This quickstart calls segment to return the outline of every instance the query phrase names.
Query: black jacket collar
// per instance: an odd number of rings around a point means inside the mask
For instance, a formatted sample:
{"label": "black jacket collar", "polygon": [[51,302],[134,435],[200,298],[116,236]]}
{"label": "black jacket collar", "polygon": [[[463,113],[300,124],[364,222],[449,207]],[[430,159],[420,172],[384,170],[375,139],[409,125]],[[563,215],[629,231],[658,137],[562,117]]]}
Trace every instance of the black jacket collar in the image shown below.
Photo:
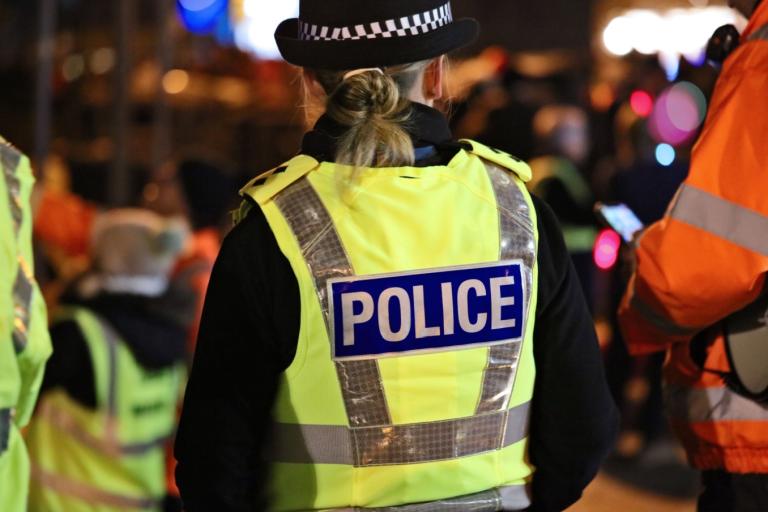
{"label": "black jacket collar", "polygon": [[[436,165],[440,163],[446,163],[463,146],[455,142],[446,118],[442,113],[435,109],[419,103],[413,103],[413,118],[408,130],[416,148],[434,146],[438,157],[430,157],[427,162],[418,161],[417,165]],[[320,161],[333,161],[335,151],[336,141],[343,132],[344,128],[326,115],[322,115],[317,122],[313,130],[304,135],[302,146],[302,154],[310,156]]]}

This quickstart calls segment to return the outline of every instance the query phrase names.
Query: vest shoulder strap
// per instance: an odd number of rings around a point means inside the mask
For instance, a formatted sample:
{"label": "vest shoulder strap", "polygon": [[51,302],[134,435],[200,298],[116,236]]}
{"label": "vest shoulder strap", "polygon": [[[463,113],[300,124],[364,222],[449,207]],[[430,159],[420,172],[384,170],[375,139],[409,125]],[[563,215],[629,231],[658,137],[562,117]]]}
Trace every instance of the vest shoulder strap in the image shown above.
{"label": "vest shoulder strap", "polygon": [[277,194],[319,166],[319,162],[313,158],[306,155],[299,155],[284,164],[271,170],[261,174],[249,182],[246,186],[241,189],[240,194],[242,198],[249,198],[259,204],[264,204],[271,200]]}
{"label": "vest shoulder strap", "polygon": [[105,407],[111,414],[115,414],[115,384],[114,377],[118,354],[119,335],[94,312],[82,307],[63,307],[54,315],[54,322],[71,321],[78,326],[88,349],[94,376],[94,381],[97,403],[98,407]]}
{"label": "vest shoulder strap", "polygon": [[516,157],[508,153],[482,144],[472,140],[464,139],[459,141],[471,145],[471,153],[483,159],[499,166],[514,173],[518,178],[524,182],[530,181],[532,177],[532,171],[528,164]]}

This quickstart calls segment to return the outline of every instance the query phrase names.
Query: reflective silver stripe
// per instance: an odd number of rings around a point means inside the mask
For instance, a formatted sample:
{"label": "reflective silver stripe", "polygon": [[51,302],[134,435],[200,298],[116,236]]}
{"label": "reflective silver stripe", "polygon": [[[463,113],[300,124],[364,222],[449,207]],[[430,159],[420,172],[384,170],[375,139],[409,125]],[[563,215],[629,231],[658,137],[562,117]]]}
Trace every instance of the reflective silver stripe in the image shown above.
{"label": "reflective silver stripe", "polygon": [[527,509],[531,504],[528,487],[521,485],[519,486],[511,486],[494,489],[470,495],[432,502],[400,506],[371,508],[358,508],[336,509],[335,512],[472,512],[521,511]]}
{"label": "reflective silver stripe", "polygon": [[644,301],[632,290],[632,296],[630,300],[630,307],[642,316],[645,321],[662,331],[670,335],[687,336],[694,334],[703,329],[700,328],[680,326],[674,323],[663,315],[657,312],[648,304]]}
{"label": "reflective silver stripe", "polygon": [[0,409],[0,456],[8,449],[12,417],[12,409],[8,408]]}
{"label": "reflective silver stripe", "polygon": [[[530,404],[526,403],[506,411],[436,422],[350,429],[346,426],[324,425],[304,425],[279,423],[275,427],[276,446],[273,461],[282,463],[333,464],[364,466],[429,462],[479,454],[515,444],[527,437],[530,408]],[[351,446],[357,446],[360,450],[354,451]],[[501,439],[498,434],[499,430],[504,433]]]}
{"label": "reflective silver stripe", "polygon": [[16,174],[22,156],[19,151],[4,142],[0,142],[0,165],[2,165],[5,182],[6,183],[8,198],[16,237],[19,232],[23,219],[23,206],[21,198],[21,184]]}
{"label": "reflective silver stripe", "polygon": [[749,37],[749,41],[762,40],[768,41],[768,24],[764,25],[757,30]]}
{"label": "reflective silver stripe", "polygon": [[93,435],[79,427],[76,419],[63,410],[55,406],[49,401],[44,401],[39,408],[37,414],[39,418],[47,421],[61,432],[70,436],[82,444],[100,453],[113,456],[128,455],[140,455],[161,447],[166,443],[170,436],[168,435],[142,443],[121,444],[115,439],[109,437],[102,439]]}
{"label": "reflective silver stripe", "polygon": [[[524,264],[524,289],[526,297],[526,304],[530,307],[531,302],[530,298],[532,287],[532,273],[536,260],[536,241],[528,204],[520,189],[507,171],[485,160],[486,169],[495,194],[499,215],[499,239],[500,243],[499,256],[500,260],[521,259]],[[481,395],[475,414],[506,410],[508,405],[518,366],[522,340],[494,346],[489,349],[488,363],[484,375]],[[530,311],[525,311],[523,332],[525,334]]]}
{"label": "reflective silver stripe", "polygon": [[27,346],[32,296],[34,291],[34,278],[31,268],[20,254],[17,261],[18,267],[13,289],[14,319],[12,339],[16,353],[21,353]]}
{"label": "reflective silver stripe", "polygon": [[[275,197],[275,202],[297,239],[301,252],[314,280],[315,287],[325,319],[327,332],[330,320],[326,282],[333,278],[353,276],[354,272],[329,215],[321,200],[306,178],[302,178]],[[391,422],[377,360],[335,362],[350,427],[363,427],[387,425]]]}
{"label": "reflective silver stripe", "polygon": [[689,185],[682,185],[670,213],[671,218],[698,228],[747,249],[768,257],[768,217],[760,213],[693,187]]}
{"label": "reflective silver stripe", "polygon": [[687,388],[675,385],[666,385],[664,390],[665,402],[671,418],[693,423],[713,421],[768,421],[768,406],[743,397],[726,387],[718,388]]}
{"label": "reflective silver stripe", "polygon": [[160,505],[160,501],[155,499],[121,495],[113,493],[82,483],[73,481],[67,478],[47,472],[33,464],[32,469],[32,478],[53,492],[81,500],[90,505],[96,504],[113,507],[120,509],[157,509]]}
{"label": "reflective silver stripe", "polygon": [[[17,260],[18,266],[12,293],[13,297],[14,316],[12,338],[16,353],[20,353],[26,348],[28,335],[30,307],[34,288],[34,277],[30,266],[18,249]],[[21,183],[17,175],[19,165],[21,161],[21,153],[6,143],[0,141],[0,164],[2,168],[8,196],[8,201],[15,237],[18,241],[23,220],[23,206],[21,194]]]}

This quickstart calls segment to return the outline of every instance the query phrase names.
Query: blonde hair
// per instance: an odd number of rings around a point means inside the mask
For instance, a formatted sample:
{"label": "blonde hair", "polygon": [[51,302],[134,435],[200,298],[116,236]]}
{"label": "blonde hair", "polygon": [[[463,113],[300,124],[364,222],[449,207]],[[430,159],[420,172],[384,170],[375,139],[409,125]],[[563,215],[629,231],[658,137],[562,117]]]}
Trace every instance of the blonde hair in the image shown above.
{"label": "blonde hair", "polygon": [[377,70],[368,70],[345,78],[346,71],[314,70],[315,77],[326,93],[326,115],[346,129],[337,141],[334,159],[338,163],[356,167],[392,167],[413,165],[415,160],[413,143],[408,132],[408,126],[413,117],[412,103],[407,97],[430,61],[424,61],[415,63],[387,68],[381,73]]}

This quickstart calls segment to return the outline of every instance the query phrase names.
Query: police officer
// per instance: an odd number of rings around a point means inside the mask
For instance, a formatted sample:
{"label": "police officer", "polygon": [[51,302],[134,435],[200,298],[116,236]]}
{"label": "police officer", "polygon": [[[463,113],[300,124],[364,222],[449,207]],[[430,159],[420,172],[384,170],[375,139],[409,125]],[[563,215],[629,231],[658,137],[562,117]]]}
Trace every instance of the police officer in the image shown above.
{"label": "police officer", "polygon": [[33,411],[46,362],[51,352],[45,304],[33,276],[32,257],[32,219],[29,202],[34,180],[28,159],[0,137],[0,266],[0,510],[7,512],[26,512],[30,470],[29,460],[19,429],[27,423]]}
{"label": "police officer", "polygon": [[453,140],[445,117],[432,106],[442,96],[444,54],[474,40],[478,26],[473,19],[454,20],[447,0],[302,1],[299,18],[282,23],[275,34],[284,59],[302,67],[308,93],[325,101],[325,113],[304,139],[301,154],[245,186],[239,224],[226,239],[212,275],[176,447],[177,479],[187,510],[525,510],[562,510],[578,499],[610,447],[616,430],[616,412],[608,393],[591,320],[552,211],[525,191],[531,169],[515,157],[474,142]]}

